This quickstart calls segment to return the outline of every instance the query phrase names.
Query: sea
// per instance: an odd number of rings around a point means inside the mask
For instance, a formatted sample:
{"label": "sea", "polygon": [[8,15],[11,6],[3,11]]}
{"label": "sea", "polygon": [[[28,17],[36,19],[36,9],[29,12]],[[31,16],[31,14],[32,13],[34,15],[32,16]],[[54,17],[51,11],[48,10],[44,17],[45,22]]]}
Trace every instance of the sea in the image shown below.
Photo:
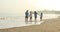
{"label": "sea", "polygon": [[[41,20],[43,21],[40,21],[40,15],[37,16],[37,21],[36,19],[37,23],[35,24],[34,20],[35,22],[34,15],[33,13],[33,17],[32,20],[33,22],[32,23],[28,22],[28,23],[27,25],[25,22],[25,14],[23,13],[20,14],[6,14],[0,15],[0,29],[4,29],[8,28],[19,27],[28,26],[33,25],[39,25],[45,21]],[[43,14],[43,19],[54,19],[59,17],[60,15],[60,14]],[[28,21],[31,21],[30,20],[30,18],[28,18]]]}

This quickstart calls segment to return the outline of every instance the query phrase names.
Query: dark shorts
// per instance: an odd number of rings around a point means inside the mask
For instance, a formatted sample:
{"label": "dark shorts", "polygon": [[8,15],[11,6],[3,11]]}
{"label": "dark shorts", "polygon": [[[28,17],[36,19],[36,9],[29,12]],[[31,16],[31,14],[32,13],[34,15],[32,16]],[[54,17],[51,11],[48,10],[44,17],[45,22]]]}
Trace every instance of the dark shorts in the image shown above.
{"label": "dark shorts", "polygon": [[32,17],[29,18],[32,19]]}
{"label": "dark shorts", "polygon": [[25,16],[25,18],[28,18],[28,16]]}
{"label": "dark shorts", "polygon": [[42,17],[39,18],[42,19]]}
{"label": "dark shorts", "polygon": [[37,18],[37,16],[34,17]]}

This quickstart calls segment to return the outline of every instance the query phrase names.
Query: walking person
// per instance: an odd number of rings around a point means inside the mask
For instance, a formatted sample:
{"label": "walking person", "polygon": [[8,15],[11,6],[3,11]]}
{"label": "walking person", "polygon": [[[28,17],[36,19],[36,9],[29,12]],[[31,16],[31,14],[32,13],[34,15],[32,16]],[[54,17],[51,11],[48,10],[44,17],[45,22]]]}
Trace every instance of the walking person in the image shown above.
{"label": "walking person", "polygon": [[32,11],[30,11],[30,21],[32,24]]}
{"label": "walking person", "polygon": [[26,25],[28,22],[28,15],[29,17],[28,9],[25,13],[25,19]]}
{"label": "walking person", "polygon": [[37,12],[35,11],[34,11],[35,23],[35,25],[37,21],[36,20],[37,16]]}
{"label": "walking person", "polygon": [[42,21],[43,13],[41,11],[40,20],[41,21]]}

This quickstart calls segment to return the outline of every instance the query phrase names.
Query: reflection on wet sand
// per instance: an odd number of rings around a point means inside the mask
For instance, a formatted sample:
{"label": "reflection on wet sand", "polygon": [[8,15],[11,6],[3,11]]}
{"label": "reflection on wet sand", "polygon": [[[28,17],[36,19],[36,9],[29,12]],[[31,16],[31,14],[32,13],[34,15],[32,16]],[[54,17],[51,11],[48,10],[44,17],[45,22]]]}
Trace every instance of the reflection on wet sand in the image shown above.
{"label": "reflection on wet sand", "polygon": [[37,21],[37,20],[34,20],[36,25]]}
{"label": "reflection on wet sand", "polygon": [[39,23],[43,21],[33,20],[29,20],[25,19],[25,23],[28,24],[33,24],[33,23],[37,24],[39,21]]}
{"label": "reflection on wet sand", "polygon": [[33,19],[29,20],[29,21],[31,25],[33,21],[31,20]]}

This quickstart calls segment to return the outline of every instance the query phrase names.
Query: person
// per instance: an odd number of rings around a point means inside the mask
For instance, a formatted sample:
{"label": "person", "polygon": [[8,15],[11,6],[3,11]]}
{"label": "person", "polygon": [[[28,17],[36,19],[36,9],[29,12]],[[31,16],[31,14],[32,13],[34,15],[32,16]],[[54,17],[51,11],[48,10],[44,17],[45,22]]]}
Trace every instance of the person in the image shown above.
{"label": "person", "polygon": [[37,16],[37,12],[35,11],[34,10],[34,15],[36,21]]}
{"label": "person", "polygon": [[27,24],[28,20],[28,15],[29,17],[28,9],[25,13],[25,21]]}
{"label": "person", "polygon": [[36,25],[37,21],[36,20],[37,16],[37,12],[35,11],[34,11],[35,23]]}
{"label": "person", "polygon": [[41,11],[40,21],[42,21],[43,13]]}
{"label": "person", "polygon": [[32,11],[30,11],[30,20],[32,20]]}
{"label": "person", "polygon": [[32,23],[32,11],[30,11],[30,23]]}

